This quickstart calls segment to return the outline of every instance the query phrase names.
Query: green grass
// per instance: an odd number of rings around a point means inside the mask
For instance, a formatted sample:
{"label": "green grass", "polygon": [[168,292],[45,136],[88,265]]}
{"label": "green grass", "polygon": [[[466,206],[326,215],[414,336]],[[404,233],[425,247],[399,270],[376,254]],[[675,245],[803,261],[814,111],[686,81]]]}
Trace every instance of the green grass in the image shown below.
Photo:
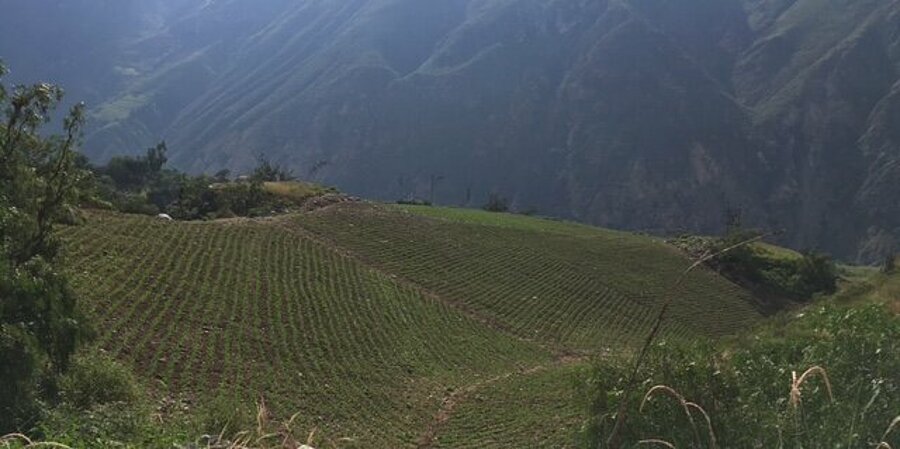
{"label": "green grass", "polygon": [[800,259],[804,256],[797,251],[779,246],[763,242],[760,242],[753,245],[756,249],[762,253],[765,257],[778,260],[795,260]]}
{"label": "green grass", "polygon": [[313,197],[320,196],[333,191],[333,189],[329,189],[315,184],[298,181],[286,181],[284,182],[267,182],[263,183],[263,190],[276,196],[297,204],[301,204],[306,200]]}
{"label": "green grass", "polygon": [[[201,413],[206,403],[252,405],[262,397],[277,418],[299,413],[294,428],[316,430],[319,441],[339,441],[338,447],[414,447],[433,429],[432,447],[561,447],[570,444],[580,421],[571,379],[584,363],[559,363],[577,353],[590,355],[627,351],[647,333],[662,300],[674,300],[667,336],[720,336],[745,328],[760,320],[748,295],[707,270],[692,273],[678,290],[672,286],[690,261],[658,239],[535,218],[448,209],[403,208],[349,203],[301,214],[255,220],[241,219],[204,222],[165,222],[151,218],[100,212],[87,213],[87,225],[63,228],[67,268],[99,335],[95,345],[132,368],[149,388],[150,398],[185,405],[188,414]],[[447,422],[435,423],[448,397],[457,399]]]}

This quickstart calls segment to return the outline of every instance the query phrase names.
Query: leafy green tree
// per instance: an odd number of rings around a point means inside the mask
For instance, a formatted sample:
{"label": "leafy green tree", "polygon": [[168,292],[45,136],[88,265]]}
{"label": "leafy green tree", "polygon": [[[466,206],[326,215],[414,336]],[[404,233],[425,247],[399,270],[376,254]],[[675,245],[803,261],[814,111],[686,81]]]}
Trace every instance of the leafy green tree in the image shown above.
{"label": "leafy green tree", "polygon": [[102,167],[99,171],[110,178],[118,190],[139,191],[146,189],[152,184],[158,181],[168,160],[167,155],[167,147],[165,142],[161,142],[155,146],[147,149],[145,155],[136,157],[128,156],[117,156],[112,158],[105,167]]}
{"label": "leafy green tree", "polygon": [[63,97],[60,87],[44,83],[7,89],[1,81],[7,70],[0,64],[0,109],[5,113],[0,128],[0,433],[27,424],[27,419],[34,416],[36,399],[53,396],[55,379],[66,370],[79,338],[84,335],[84,325],[77,312],[76,299],[64,275],[60,274],[55,265],[59,245],[53,234],[53,225],[65,215],[78,196],[78,187],[88,174],[81,168],[81,161],[76,150],[84,121],[84,106],[80,104],[73,107],[63,122],[63,134],[46,137],[42,129]]}

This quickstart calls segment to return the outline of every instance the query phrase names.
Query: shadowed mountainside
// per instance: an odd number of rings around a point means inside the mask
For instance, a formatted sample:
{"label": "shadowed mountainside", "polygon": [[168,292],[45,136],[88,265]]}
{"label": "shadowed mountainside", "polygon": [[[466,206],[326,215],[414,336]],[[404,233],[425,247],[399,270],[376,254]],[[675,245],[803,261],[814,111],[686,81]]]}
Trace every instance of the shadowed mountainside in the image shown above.
{"label": "shadowed mountainside", "polygon": [[[69,79],[74,90],[96,101],[87,150],[99,160],[166,138],[177,165],[191,170],[246,169],[261,151],[301,172],[319,165],[316,176],[345,190],[385,199],[430,195],[432,174],[442,176],[434,192],[439,203],[481,205],[492,191],[511,198],[513,206],[602,225],[659,232],[717,232],[725,208],[741,208],[748,224],[787,231],[781,242],[799,248],[819,247],[847,259],[873,260],[892,245],[900,223],[896,184],[900,155],[895,127],[900,111],[900,2],[884,0],[645,0],[450,0],[432,3],[411,0],[286,1],[121,2],[115,20],[92,18],[88,23],[101,38],[76,40],[66,55],[90,47],[98,56],[68,62],[33,60],[51,49],[21,40],[12,26],[0,26],[0,52],[14,68]],[[65,5],[4,0],[5,21],[66,20]],[[75,25],[60,29],[59,39],[86,33]]]}

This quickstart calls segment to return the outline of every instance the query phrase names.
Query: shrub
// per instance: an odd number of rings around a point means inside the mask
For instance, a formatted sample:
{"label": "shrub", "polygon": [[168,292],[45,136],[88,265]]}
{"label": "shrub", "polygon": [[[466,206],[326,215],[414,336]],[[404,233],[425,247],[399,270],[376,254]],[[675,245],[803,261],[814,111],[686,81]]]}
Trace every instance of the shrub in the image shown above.
{"label": "shrub", "polygon": [[38,380],[34,374],[39,371],[39,357],[40,351],[37,343],[33,336],[18,326],[7,324],[0,324],[0,399],[0,428],[4,432],[15,429],[19,423],[21,417],[37,415],[37,406],[36,401],[38,390]]}
{"label": "shrub", "polygon": [[[641,372],[640,396],[625,397],[622,384],[632,368],[627,362],[601,361],[585,385],[593,400],[585,433],[587,447],[604,447],[621,401],[626,401],[628,418],[621,434],[626,447],[646,438],[661,438],[679,447],[708,447],[708,431],[704,416],[696,409],[688,416],[682,403],[670,393],[660,390],[642,406],[643,395],[656,385],[667,385],[704,409],[710,416],[711,426],[723,448],[856,448],[879,442],[887,426],[896,415],[900,397],[900,320],[879,304],[855,308],[826,306],[807,311],[786,328],[773,328],[730,343],[715,345],[705,342],[677,344],[663,342],[656,345]],[[823,366],[830,385],[817,370],[792,394],[792,373],[799,375],[813,366]]]}
{"label": "shrub", "polygon": [[509,211],[509,202],[507,198],[503,197],[496,193],[490,193],[487,203],[483,206],[483,210],[487,211],[492,212],[504,213]]}
{"label": "shrub", "polygon": [[[758,234],[751,232],[734,231],[724,238],[709,238],[694,236],[683,236],[670,241],[693,258],[698,259],[713,254],[720,254],[706,262],[708,266],[730,280],[754,292],[759,296],[781,298],[803,302],[808,301],[816,295],[835,293],[837,289],[838,269],[832,259],[820,253],[808,252],[798,256],[788,256],[770,253],[761,246],[745,245],[735,247],[738,243],[748,241]],[[721,252],[729,248],[728,252]]]}
{"label": "shrub", "polygon": [[292,172],[277,163],[273,163],[267,156],[261,154],[257,156],[257,165],[250,177],[252,181],[261,182],[274,182],[291,181],[297,179]]}
{"label": "shrub", "polygon": [[61,396],[67,403],[82,409],[90,409],[96,406],[114,403],[134,403],[138,398],[140,390],[133,374],[129,369],[107,356],[99,352],[94,351],[76,355],[73,359],[71,368],[61,380],[60,385]]}
{"label": "shrub", "polygon": [[415,199],[402,199],[395,202],[399,205],[422,206],[432,206],[432,203],[427,200]]}
{"label": "shrub", "polygon": [[896,255],[892,253],[884,257],[882,264],[881,271],[886,274],[890,274],[894,272],[896,268]]}
{"label": "shrub", "polygon": [[[165,438],[165,429],[155,427],[150,418],[150,414],[146,409],[122,403],[111,403],[102,405],[96,405],[89,410],[85,410],[68,405],[61,405],[51,410],[32,433],[33,437],[47,440],[74,448],[110,449],[115,448],[155,448],[174,447]],[[53,446],[49,444],[37,444],[36,446]]]}
{"label": "shrub", "polygon": [[166,154],[167,150],[165,142],[161,142],[154,147],[147,149],[145,155],[136,157],[126,156],[115,156],[106,165],[99,170],[100,174],[108,176],[118,190],[133,191],[140,191],[152,182],[158,179],[167,160]]}
{"label": "shrub", "polygon": [[[32,423],[39,399],[54,399],[56,378],[67,369],[70,357],[84,331],[81,317],[76,311],[76,298],[65,277],[54,266],[60,243],[54,237],[54,226],[80,196],[79,187],[85,174],[76,150],[84,119],[84,105],[76,105],[63,120],[63,136],[45,136],[42,129],[63,97],[59,87],[44,83],[7,90],[0,81],[0,109],[4,116],[0,131],[0,394],[0,434]],[[7,72],[0,64],[0,79]]]}

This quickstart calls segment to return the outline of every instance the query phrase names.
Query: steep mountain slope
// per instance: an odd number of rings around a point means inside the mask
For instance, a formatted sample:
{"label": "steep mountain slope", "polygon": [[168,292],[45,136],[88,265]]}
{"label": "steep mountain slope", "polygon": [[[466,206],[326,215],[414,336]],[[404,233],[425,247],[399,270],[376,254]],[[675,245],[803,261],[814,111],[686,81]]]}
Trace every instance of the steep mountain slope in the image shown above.
{"label": "steep mountain slope", "polygon": [[[740,208],[750,224],[786,231],[781,242],[799,248],[821,247],[843,258],[873,260],[892,247],[900,227],[895,178],[900,155],[895,134],[900,60],[900,3],[893,0],[451,0],[435,2],[408,0],[286,1],[215,0],[201,3],[157,0],[139,8],[133,0],[85,33],[80,27],[63,27],[53,42],[72,36],[103,36],[95,40],[72,40],[65,53],[77,54],[79,47],[94,48],[103,56],[64,66],[83,76],[68,78],[96,104],[87,150],[99,160],[167,138],[178,166],[197,171],[249,168],[259,152],[304,171],[319,166],[316,176],[345,190],[387,199],[432,195],[444,203],[479,205],[493,191],[513,199],[514,206],[602,225],[659,232],[720,230],[722,210]],[[22,42],[11,21],[37,28],[38,18],[64,19],[60,4],[41,0],[43,18],[20,2],[6,2],[0,54],[30,74],[69,73],[60,67],[20,55],[55,54],[44,45],[29,51],[14,48]]]}
{"label": "steep mountain slope", "polygon": [[[145,217],[91,211],[86,224],[62,229],[69,272],[98,333],[97,345],[131,366],[152,389],[155,398],[194,411],[219,397],[249,405],[262,397],[279,418],[300,412],[294,424],[333,441],[348,437],[339,447],[460,447],[460,443],[486,444],[493,430],[506,435],[492,448],[566,444],[580,417],[569,390],[571,375],[593,355],[627,351],[651,329],[655,312],[667,297],[673,300],[667,336],[716,336],[737,332],[760,319],[745,292],[711,272],[699,271],[686,278],[682,289],[671,289],[672,280],[690,261],[654,238],[523,217],[441,209],[422,211],[354,203],[300,215],[254,220],[243,219],[206,222],[165,222]],[[550,408],[527,412],[509,396],[512,390],[534,392],[533,399]],[[463,403],[482,393],[505,408],[488,414]],[[529,423],[546,419],[561,426],[541,437]],[[457,425],[478,427],[468,440]],[[460,410],[459,420],[447,421],[457,404]]]}

